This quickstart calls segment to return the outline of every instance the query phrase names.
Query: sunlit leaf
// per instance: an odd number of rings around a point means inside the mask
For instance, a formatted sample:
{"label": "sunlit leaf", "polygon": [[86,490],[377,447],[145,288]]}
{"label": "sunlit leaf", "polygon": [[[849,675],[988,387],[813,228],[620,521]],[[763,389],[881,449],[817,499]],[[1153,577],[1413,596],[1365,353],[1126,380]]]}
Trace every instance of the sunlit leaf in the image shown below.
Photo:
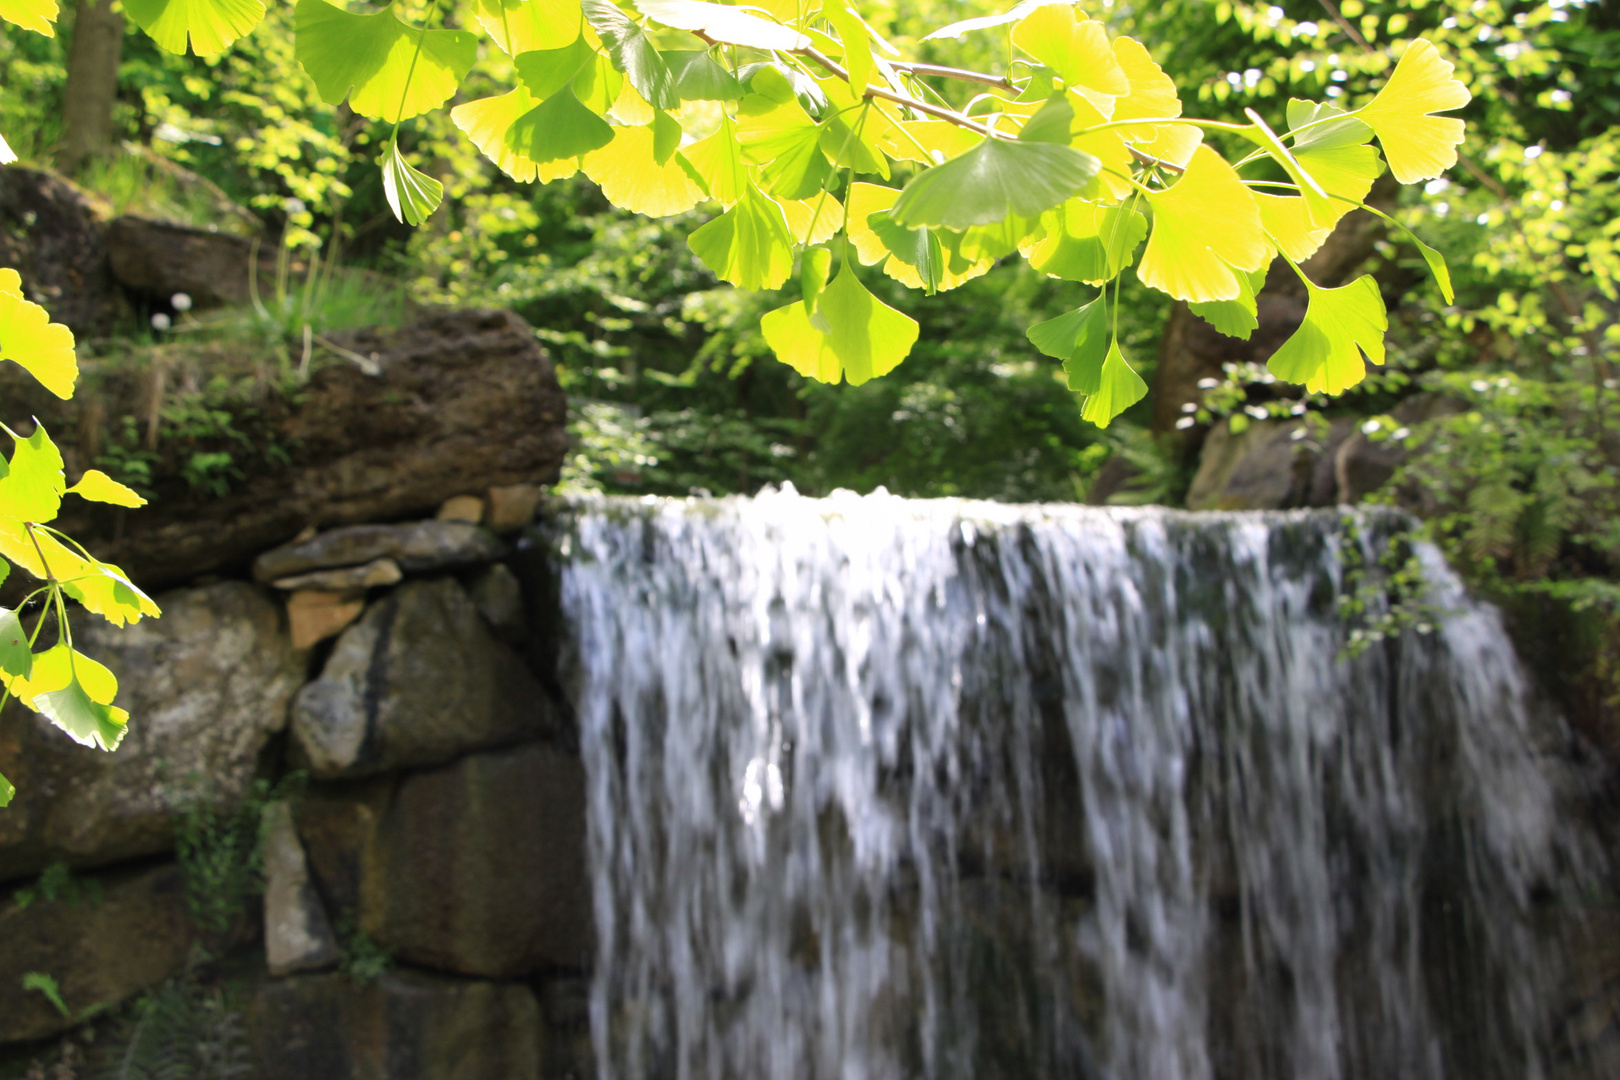
{"label": "sunlit leaf", "polygon": [[443,185],[436,179],[418,170],[405,160],[395,139],[389,143],[380,162],[385,197],[397,220],[413,226],[421,225],[437,208],[443,200]]}
{"label": "sunlit leaf", "polygon": [[[1155,61],[1141,43],[1131,38],[1121,36],[1113,39],[1112,50],[1130,85],[1130,93],[1115,100],[1112,118],[1118,120],[1141,118],[1161,119],[1181,116],[1183,109],[1175,84]],[[1203,137],[1201,129],[1188,124],[1158,124],[1120,129],[1119,134],[1143,153],[1156,159],[1184,167]]]}
{"label": "sunlit leaf", "polygon": [[1444,59],[1430,41],[1419,37],[1407,47],[1389,80],[1372,101],[1355,114],[1375,130],[1394,175],[1404,184],[1435,178],[1457,162],[1457,147],[1465,138],[1465,124],[1461,119],[1435,116],[1430,114],[1462,108],[1472,99],[1469,90],[1453,76],[1454,64]]}
{"label": "sunlit leaf", "polygon": [[1303,262],[1316,252],[1332,231],[1332,225],[1318,225],[1304,199],[1296,196],[1278,196],[1256,191],[1255,196],[1266,233],[1282,252],[1295,262]]}
{"label": "sunlit leaf", "polygon": [[4,775],[0,775],[0,808],[4,808],[8,806],[14,798],[16,791],[15,787]]}
{"label": "sunlit leaf", "polygon": [[475,20],[503,51],[513,55],[529,51],[562,48],[576,38],[583,21],[579,0],[474,0],[473,11]]}
{"label": "sunlit leaf", "polygon": [[824,192],[814,198],[806,200],[790,200],[774,199],[782,209],[792,235],[800,244],[820,244],[828,240],[843,228],[845,216],[844,207],[836,197]]}
{"label": "sunlit leaf", "polygon": [[879,135],[879,146],[891,159],[915,161],[927,165],[939,164],[974,149],[982,137],[972,131],[944,121],[921,121],[905,120]]}
{"label": "sunlit leaf", "polygon": [[637,9],[650,18],[672,28],[690,31],[699,31],[716,41],[774,51],[792,51],[806,47],[810,42],[795,30],[766,20],[738,8],[699,0],[633,0]]}
{"label": "sunlit leaf", "polygon": [[692,250],[717,277],[744,288],[754,290],[779,288],[791,273],[795,240],[781,207],[750,182],[744,190],[737,203],[723,214],[690,234],[688,244]]}
{"label": "sunlit leaf", "polygon": [[541,103],[520,86],[510,93],[496,97],[481,99],[456,106],[451,111],[451,119],[485,155],[510,177],[519,182],[545,182],[573,175],[579,168],[579,158],[563,158],[544,163],[536,163],[511,148],[507,142],[508,134],[514,123]]}
{"label": "sunlit leaf", "polygon": [[562,48],[524,51],[514,58],[513,67],[524,86],[537,101],[543,101],[571,83],[587,64],[594,62],[597,54],[581,34]]}
{"label": "sunlit leaf", "polygon": [[1147,395],[1147,385],[1125,359],[1116,338],[1111,342],[1098,377],[1096,391],[1088,396],[1082,409],[1082,419],[1104,428],[1117,416]]}
{"label": "sunlit leaf", "polygon": [[831,252],[826,247],[816,247],[805,250],[801,261],[801,295],[807,314],[814,315],[819,297],[826,285],[830,271],[832,258]]}
{"label": "sunlit leaf", "polygon": [[477,37],[469,32],[453,30],[421,30],[410,26],[397,16],[394,4],[374,14],[353,14],[324,0],[300,0],[295,8],[296,54],[325,102],[336,106],[347,97],[352,110],[366,117],[397,122],[437,108],[450,98],[476,59]]}
{"label": "sunlit leaf", "polygon": [[676,94],[683,100],[704,100],[735,101],[744,97],[744,89],[740,81],[707,51],[666,51],[663,55],[674,77]]}
{"label": "sunlit leaf", "polygon": [[193,50],[203,58],[213,58],[249,32],[262,20],[266,9],[262,0],[124,0],[124,10],[162,49],[182,55],[186,51],[188,36]]}
{"label": "sunlit leaf", "polygon": [[893,222],[888,211],[878,211],[868,217],[868,226],[894,258],[912,268],[922,288],[930,294],[937,290],[946,273],[947,255],[936,232],[926,227],[908,229]]}
{"label": "sunlit leaf", "polygon": [[1325,206],[1311,205],[1315,225],[1330,227],[1366,196],[1383,167],[1377,152],[1370,144],[1373,129],[1356,118],[1342,115],[1332,118],[1340,111],[1330,104],[1316,105],[1295,99],[1288,104],[1288,115],[1291,132],[1296,132],[1291,150],[1295,159],[1326,192],[1336,197]]}
{"label": "sunlit leaf", "polygon": [[1071,87],[1082,93],[1108,116],[1114,107],[1111,98],[1127,95],[1131,88],[1128,77],[1116,58],[1102,22],[1080,17],[1076,8],[1065,5],[1045,5],[1033,11],[1017,24],[1012,35],[1014,44],[1043,64],[1051,68]]}
{"label": "sunlit leaf", "polygon": [[12,360],[21,366],[57,397],[64,399],[72,397],[78,373],[73,334],[68,327],[52,322],[44,308],[25,299],[19,274],[14,269],[0,268],[0,361]]}
{"label": "sunlit leaf", "polygon": [[12,150],[2,134],[0,137],[0,164],[8,164],[18,160],[17,156]]}
{"label": "sunlit leaf", "polygon": [[757,93],[744,98],[739,110],[736,133],[748,157],[762,166],[761,175],[765,188],[773,194],[790,199],[806,198],[823,189],[830,165],[820,146],[820,129],[795,99],[777,102]]}
{"label": "sunlit leaf", "polygon": [[918,323],[880,301],[868,291],[848,264],[820,295],[815,316],[809,315],[802,301],[766,314],[761,323],[762,334],[781,360],[805,376],[826,383],[837,383],[842,377],[855,386],[887,373],[905,359],[918,337]]}
{"label": "sunlit leaf", "polygon": [[633,212],[655,217],[666,216],[688,210],[704,199],[705,193],[673,154],[662,164],[656,164],[654,154],[655,130],[651,127],[622,127],[614,129],[611,143],[584,156],[583,171],[601,187],[603,193],[614,205]]}
{"label": "sunlit leaf", "polygon": [[873,265],[889,258],[890,254],[884,242],[870,226],[869,219],[872,214],[891,209],[900,193],[898,189],[862,182],[851,184],[848,196],[848,238],[855,248],[857,258],[865,265]]}
{"label": "sunlit leaf", "polygon": [[683,153],[686,160],[707,188],[709,196],[717,200],[725,207],[733,205],[740,199],[750,181],[751,166],[743,160],[733,124],[728,116],[722,112],[720,128],[709,136],[686,147]]}
{"label": "sunlit leaf", "polygon": [[28,438],[16,438],[13,453],[0,480],[0,505],[9,516],[36,523],[49,522],[57,516],[66,485],[63,473],[64,462],[61,454],[43,426],[38,424]]}
{"label": "sunlit leaf", "polygon": [[1147,233],[1147,219],[1133,205],[1105,206],[1071,199],[1043,216],[1047,236],[1030,252],[1029,261],[1034,268],[1051,276],[1094,284],[1114,278],[1131,263],[1135,251]]}
{"label": "sunlit leaf", "polygon": [[822,13],[837,32],[844,46],[844,65],[849,75],[850,83],[857,87],[865,87],[870,80],[873,63],[871,51],[871,34],[865,23],[845,0],[824,0]]}
{"label": "sunlit leaf", "polygon": [[672,72],[644,29],[634,23],[610,0],[583,0],[582,7],[586,20],[600,36],[617,70],[621,72],[642,97],[656,109],[674,109],[679,103]]}
{"label": "sunlit leaf", "polygon": [[92,559],[65,545],[46,529],[35,528],[31,534],[20,519],[0,516],[0,554],[41,581],[52,575],[62,584],[63,591],[90,611],[103,617],[116,626],[161,614],[159,607],[132,583],[118,566]]}
{"label": "sunlit leaf", "polygon": [[1246,341],[1258,326],[1256,297],[1265,280],[1266,269],[1239,274],[1240,293],[1237,299],[1196,303],[1188,305],[1191,311],[1207,321],[1220,333]]}
{"label": "sunlit leaf", "polygon": [[32,670],[32,657],[28,635],[21,622],[18,612],[0,607],[0,671],[9,676],[28,677]]}
{"label": "sunlit leaf", "polygon": [[1003,258],[1026,247],[1032,239],[1040,236],[1040,217],[1011,214],[1001,220],[984,225],[974,226],[962,231],[956,246],[963,257],[974,260]]}
{"label": "sunlit leaf", "polygon": [[526,159],[539,164],[565,159],[574,159],[609,144],[614,135],[614,128],[581,102],[571,87],[565,87],[514,121],[506,135],[506,146]]}
{"label": "sunlit leaf", "polygon": [[38,711],[80,744],[110,751],[116,749],[125,732],[128,716],[127,711],[111,706],[117,691],[116,677],[103,665],[61,642],[33,658],[33,669],[28,677],[7,676],[7,682],[13,694],[26,706]]}
{"label": "sunlit leaf", "polygon": [[1067,94],[1060,92],[1052,96],[1023,124],[1018,134],[1019,140],[1029,142],[1045,142],[1067,145],[1071,138],[1071,130],[1075,117],[1075,111]]}
{"label": "sunlit leaf", "polygon": [[1241,290],[1237,272],[1261,269],[1270,256],[1256,200],[1229,164],[1207,145],[1199,145],[1183,174],[1170,189],[1148,195],[1154,214],[1152,230],[1136,273],[1144,283],[1181,300],[1200,301],[1236,299]]}
{"label": "sunlit leaf", "polygon": [[54,37],[54,23],[59,13],[58,4],[53,0],[0,0],[0,19],[10,22],[48,37]]}
{"label": "sunlit leaf", "polygon": [[1077,193],[1097,174],[1097,158],[1067,146],[989,138],[967,153],[917,174],[905,188],[892,210],[896,222],[909,227],[928,225],[961,230],[1004,220],[1010,213],[1031,219]]}
{"label": "sunlit leaf", "polygon": [[1301,327],[1273,355],[1267,365],[1272,374],[1285,381],[1304,384],[1310,392],[1338,394],[1360,382],[1367,374],[1362,354],[1377,365],[1386,359],[1383,337],[1388,325],[1385,306],[1374,279],[1368,274],[1345,286],[1328,290],[1308,282],[1308,309]]}
{"label": "sunlit leaf", "polygon": [[1103,366],[1111,339],[1103,296],[1099,296],[1090,303],[1052,319],[1030,326],[1026,332],[1027,338],[1044,354],[1063,360],[1069,390],[1090,395],[1097,393],[1100,387]]}
{"label": "sunlit leaf", "polygon": [[928,34],[921,40],[956,39],[967,33],[1017,23],[1039,7],[1054,3],[1067,3],[1067,0],[1023,0],[1018,4],[1000,15],[980,16],[951,23]]}
{"label": "sunlit leaf", "polygon": [[1425,243],[1407,229],[1407,236],[1418,249],[1432,274],[1447,304],[1453,303],[1455,298],[1448,266],[1442,253]]}

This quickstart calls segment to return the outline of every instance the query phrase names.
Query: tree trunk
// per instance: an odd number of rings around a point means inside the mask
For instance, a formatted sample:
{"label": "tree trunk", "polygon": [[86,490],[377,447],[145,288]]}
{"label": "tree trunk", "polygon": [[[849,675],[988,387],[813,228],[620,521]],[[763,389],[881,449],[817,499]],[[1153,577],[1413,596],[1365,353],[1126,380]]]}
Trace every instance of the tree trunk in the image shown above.
{"label": "tree trunk", "polygon": [[68,60],[63,106],[64,138],[57,156],[57,166],[64,174],[76,175],[90,159],[108,154],[114,146],[114,109],[124,24],[123,11],[114,9],[114,0],[78,0]]}

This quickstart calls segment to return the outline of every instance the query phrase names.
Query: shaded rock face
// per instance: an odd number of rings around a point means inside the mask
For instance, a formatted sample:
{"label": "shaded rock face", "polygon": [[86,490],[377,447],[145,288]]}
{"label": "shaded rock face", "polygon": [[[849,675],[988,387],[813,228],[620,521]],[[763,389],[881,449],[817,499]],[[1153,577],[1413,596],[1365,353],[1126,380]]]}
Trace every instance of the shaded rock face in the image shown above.
{"label": "shaded rock face", "polygon": [[13,165],[0,168],[0,266],[16,269],[22,277],[27,298],[46,306],[54,320],[66,324],[80,337],[104,333],[131,311],[112,273],[104,235],[105,210],[94,199],[54,173]]}
{"label": "shaded rock face", "polygon": [[37,715],[12,705],[0,734],[0,770],[20,788],[16,801],[0,815],[0,880],[33,873],[58,860],[77,866],[98,865],[171,850],[175,810],[191,797],[232,802],[246,790],[273,735],[285,729],[290,699],[306,676],[306,658],[291,647],[279,609],[260,590],[244,583],[229,582],[158,596],[164,615],[120,630],[90,616],[75,623],[78,648],[106,663],[119,679],[119,702],[133,714],[128,733],[116,754],[81,747]]}
{"label": "shaded rock face", "polygon": [[1189,510],[1251,510],[1330,506],[1342,500],[1336,470],[1340,449],[1353,434],[1353,421],[1343,418],[1332,421],[1325,438],[1312,438],[1303,421],[1252,420],[1240,434],[1232,434],[1229,421],[1221,420],[1210,432],[1202,448],[1199,467],[1185,499]]}
{"label": "shaded rock face", "polygon": [[288,540],[309,525],[325,527],[397,520],[430,514],[448,497],[495,485],[554,482],[566,449],[565,400],[550,360],[522,320],[506,311],[439,313],[396,332],[361,332],[335,336],[345,348],[372,359],[378,374],[369,375],[350,362],[319,369],[298,403],[279,424],[279,442],[292,449],[290,463],[219,498],[162,500],[134,513],[96,506],[70,507],[61,526],[104,558],[123,566],[137,581],[150,586],[189,580],[200,574],[243,568],[259,553]]}
{"label": "shaded rock face", "polygon": [[550,733],[555,728],[546,695],[517,654],[494,638],[468,595],[453,578],[405,583],[372,606],[358,623],[342,633],[320,677],[299,691],[291,714],[294,755],[317,777],[357,776],[403,767],[437,764],[467,751]]}
{"label": "shaded rock face", "polygon": [[[358,525],[329,530],[308,540],[276,548],[257,557],[253,570],[258,581],[280,581],[280,587],[286,587],[285,578],[342,568],[357,568],[384,559],[395,566],[395,582],[400,572],[419,573],[492,561],[504,555],[504,546],[493,535],[476,524],[465,521],[429,520],[396,525]],[[358,580],[337,587],[365,586],[391,583],[387,581]],[[314,586],[330,589],[329,583]]]}
{"label": "shaded rock face", "polygon": [[181,872],[170,864],[134,872],[109,875],[97,883],[99,895],[79,895],[74,901],[37,899],[23,909],[11,901],[0,912],[0,1043],[41,1038],[71,1026],[40,992],[23,989],[20,976],[28,972],[49,973],[57,982],[65,1005],[76,1014],[94,1005],[116,1003],[180,971],[185,963],[196,934],[188,913]]}
{"label": "shaded rock face", "polygon": [[262,840],[265,883],[264,910],[265,951],[268,970],[275,976],[335,966],[341,957],[330,921],[311,880],[306,859],[288,804],[279,800],[264,810]]}
{"label": "shaded rock face", "polygon": [[276,272],[276,248],[257,244],[243,237],[128,215],[111,220],[106,229],[106,246],[111,273],[127,289],[144,298],[166,301],[175,293],[186,293],[198,307],[249,303],[251,296],[249,268],[254,258],[258,257],[257,282],[262,296],[270,297]]}
{"label": "shaded rock face", "polygon": [[247,1010],[247,1025],[258,1080],[539,1080],[543,1036],[539,1006],[532,991],[521,985],[455,980],[403,972],[386,975],[373,985],[362,986],[340,975],[301,976],[269,982],[258,988]]}
{"label": "shaded rock face", "polygon": [[587,967],[594,951],[585,851],[585,801],[583,769],[578,759],[546,744],[529,744],[512,750],[470,755],[452,764],[387,781],[312,791],[298,810],[299,825],[320,890],[337,910],[357,910],[359,927],[405,962],[472,976],[506,978],[559,967]]}

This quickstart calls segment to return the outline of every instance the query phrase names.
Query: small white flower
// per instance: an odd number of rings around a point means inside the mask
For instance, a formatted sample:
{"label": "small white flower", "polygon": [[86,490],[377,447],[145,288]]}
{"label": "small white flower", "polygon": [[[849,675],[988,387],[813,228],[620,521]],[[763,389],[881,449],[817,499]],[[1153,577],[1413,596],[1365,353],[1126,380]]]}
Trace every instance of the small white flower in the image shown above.
{"label": "small white flower", "polygon": [[193,304],[192,298],[186,292],[177,292],[170,299],[170,303],[176,312],[187,312],[192,308]]}
{"label": "small white flower", "polygon": [[1175,427],[1179,430],[1185,430],[1193,427],[1196,422],[1194,417],[1190,416],[1185,416],[1177,420]]}
{"label": "small white flower", "polygon": [[1371,419],[1361,424],[1361,431],[1365,434],[1370,435],[1380,430],[1381,426],[1381,422],[1375,419]]}
{"label": "small white flower", "polygon": [[150,321],[152,328],[158,331],[164,331],[169,330],[172,324],[170,316],[165,313],[159,312],[152,315]]}

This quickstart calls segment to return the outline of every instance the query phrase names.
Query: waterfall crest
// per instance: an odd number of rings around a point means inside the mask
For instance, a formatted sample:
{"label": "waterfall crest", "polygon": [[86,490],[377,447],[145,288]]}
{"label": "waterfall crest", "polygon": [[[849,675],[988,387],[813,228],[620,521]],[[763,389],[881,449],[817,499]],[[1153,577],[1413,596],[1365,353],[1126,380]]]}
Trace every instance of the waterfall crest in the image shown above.
{"label": "waterfall crest", "polygon": [[[602,1080],[726,1080],[1097,1077],[1118,1080],[1423,1080],[1552,1076],[1546,1019],[1558,965],[1537,927],[1537,899],[1567,889],[1589,856],[1561,815],[1551,766],[1563,728],[1536,710],[1494,611],[1470,602],[1436,553],[1423,553],[1434,598],[1448,613],[1431,635],[1409,633],[1343,660],[1341,548],[1359,541],[1332,512],[1222,515],[866,497],[800,498],[790,490],[747,499],[582,501],[556,527],[564,611],[572,625],[579,733],[589,784],[589,850],[599,946],[590,1012]],[[1389,532],[1395,519],[1367,516],[1361,533]]]}

